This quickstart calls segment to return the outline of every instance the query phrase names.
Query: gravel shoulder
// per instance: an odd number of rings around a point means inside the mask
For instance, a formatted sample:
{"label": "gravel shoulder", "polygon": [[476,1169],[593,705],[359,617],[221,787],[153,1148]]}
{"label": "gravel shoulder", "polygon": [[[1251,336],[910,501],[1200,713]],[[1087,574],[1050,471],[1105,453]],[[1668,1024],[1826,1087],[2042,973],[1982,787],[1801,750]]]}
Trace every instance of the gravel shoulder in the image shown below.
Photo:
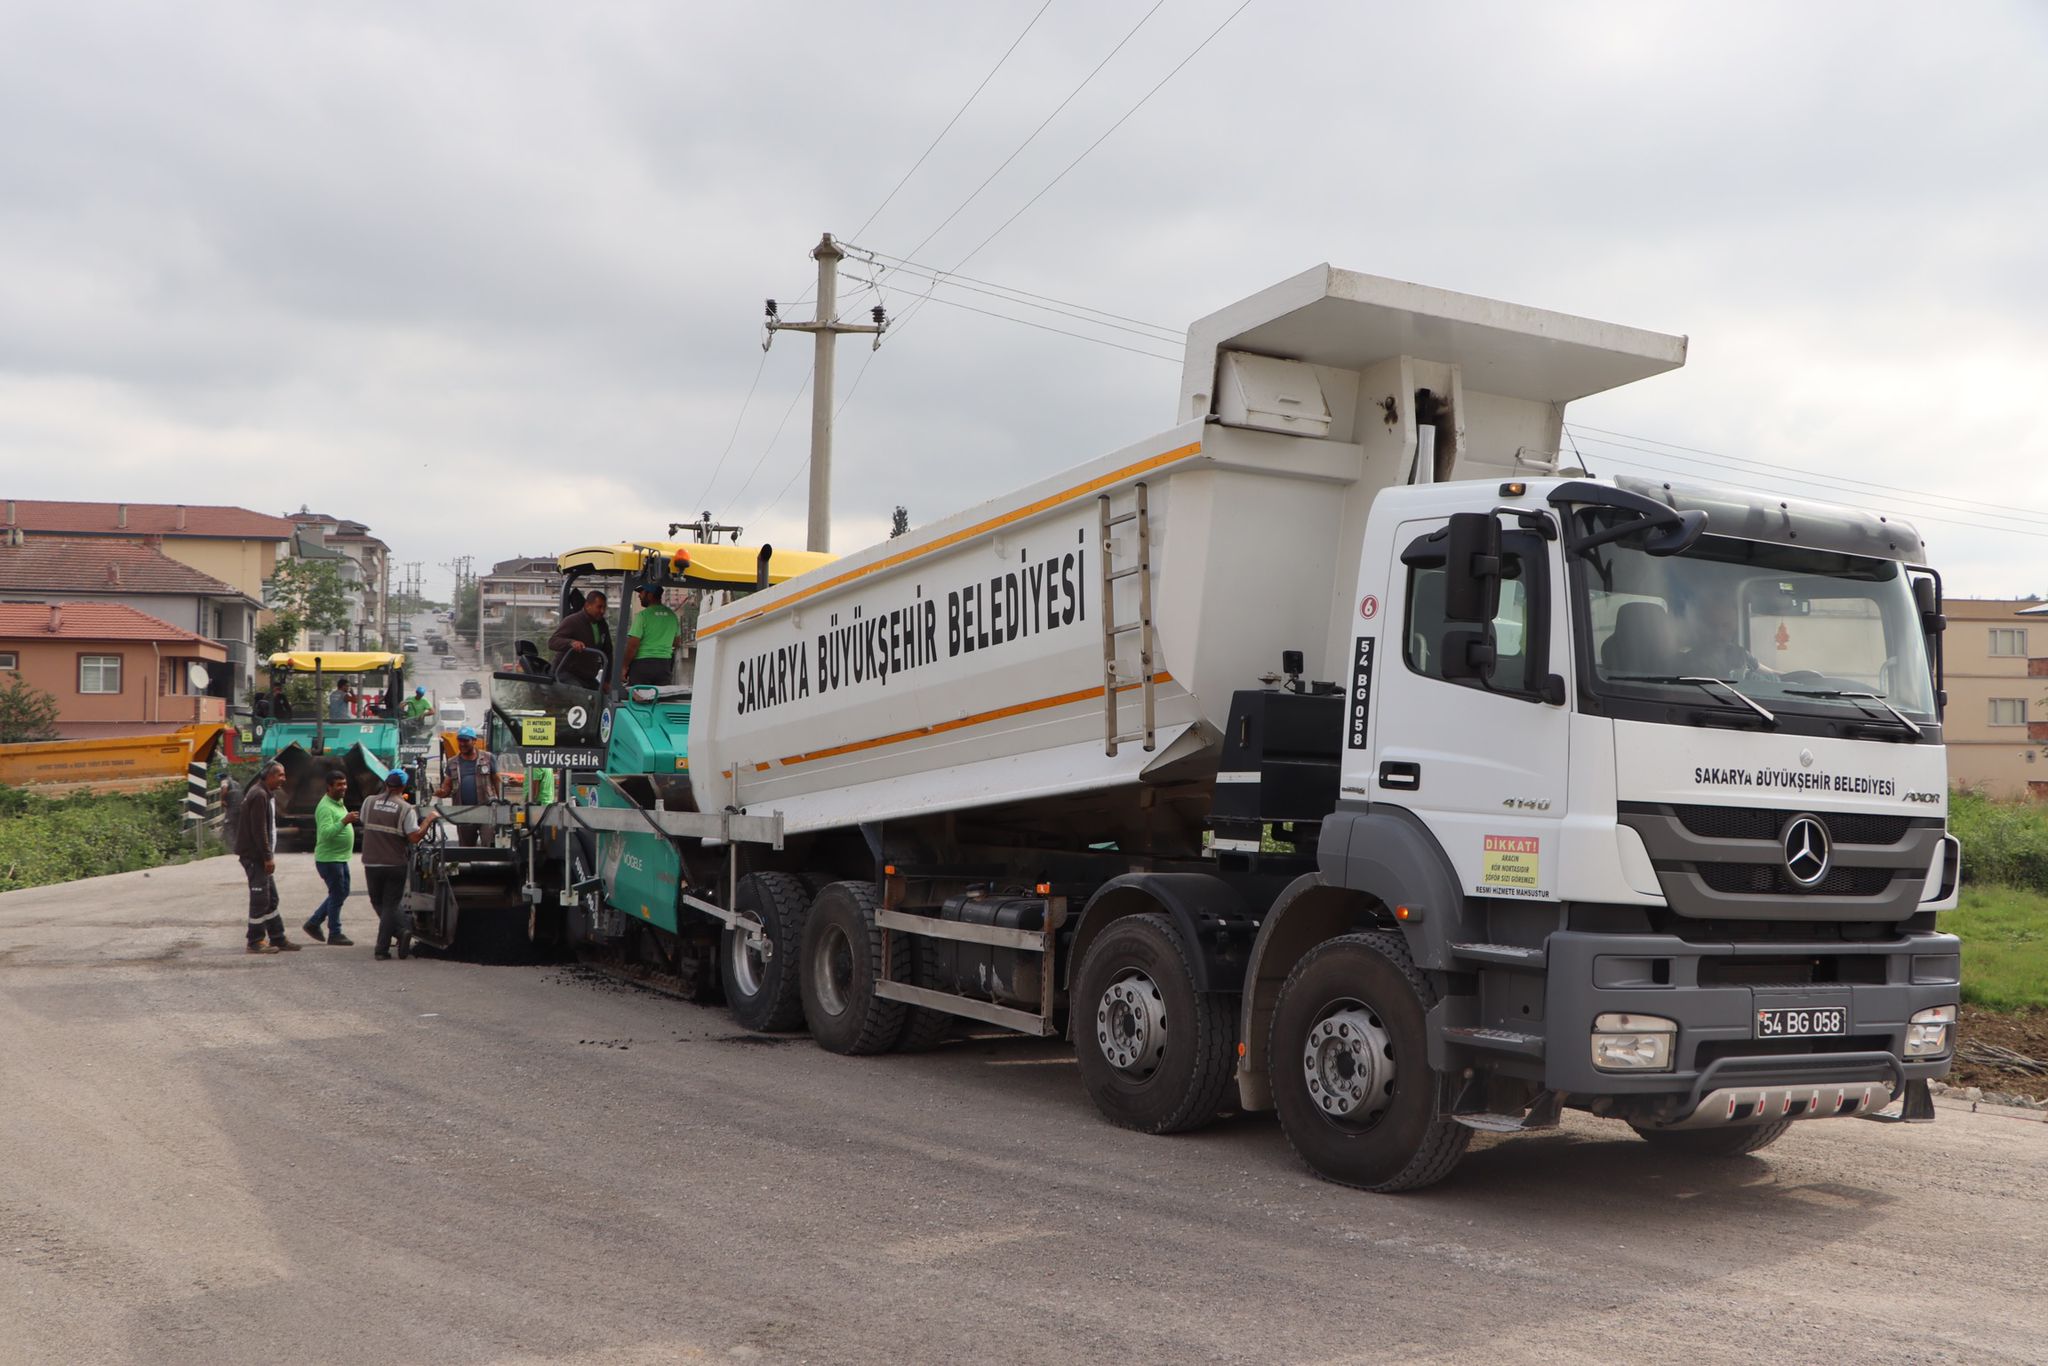
{"label": "gravel shoulder", "polygon": [[[257,958],[242,955],[239,872],[221,859],[0,896],[0,1359],[147,1362],[1159,1360],[1575,1362],[1602,1359],[2040,1361],[2048,1330],[2048,1124],[2040,1113],[1942,1099],[1933,1126],[1814,1122],[1758,1157],[1699,1167],[1668,1163],[1620,1127],[1572,1116],[1555,1135],[1481,1143],[1446,1185],[1411,1197],[1375,1197],[1325,1185],[1295,1165],[1270,1117],[1246,1116],[1176,1140],[1134,1136],[1097,1120],[1063,1047],[1019,1039],[963,1040],[926,1056],[843,1059],[798,1038],[761,1040],[707,1010],[563,969],[372,961],[360,894],[343,915],[361,947]],[[287,856],[280,881],[293,933],[320,894],[309,859]]]}

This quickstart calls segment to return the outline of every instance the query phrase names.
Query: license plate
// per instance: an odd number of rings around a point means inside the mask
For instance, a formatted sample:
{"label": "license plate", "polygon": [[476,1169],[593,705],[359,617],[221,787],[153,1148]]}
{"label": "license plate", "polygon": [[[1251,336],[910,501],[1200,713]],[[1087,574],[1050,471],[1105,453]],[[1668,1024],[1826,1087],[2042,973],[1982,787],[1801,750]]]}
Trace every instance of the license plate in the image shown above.
{"label": "license plate", "polygon": [[1757,1010],[1754,1037],[1761,1039],[1842,1036],[1848,1033],[1847,1010],[1843,1007],[1820,1007],[1816,1008],[1774,1008]]}

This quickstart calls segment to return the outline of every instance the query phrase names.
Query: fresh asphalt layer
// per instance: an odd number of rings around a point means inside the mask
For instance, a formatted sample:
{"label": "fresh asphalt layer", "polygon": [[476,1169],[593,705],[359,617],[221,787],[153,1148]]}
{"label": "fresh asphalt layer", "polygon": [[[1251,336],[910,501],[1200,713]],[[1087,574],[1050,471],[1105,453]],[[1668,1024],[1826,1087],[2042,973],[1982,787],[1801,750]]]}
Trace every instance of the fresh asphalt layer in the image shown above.
{"label": "fresh asphalt layer", "polygon": [[[1270,1116],[1245,1116],[1178,1139],[1145,1138],[1097,1119],[1065,1047],[1019,1039],[968,1039],[923,1056],[841,1059],[796,1038],[746,1036],[723,1014],[563,968],[373,961],[360,891],[343,916],[359,946],[253,958],[241,952],[244,894],[233,861],[218,860],[0,896],[0,1360],[68,1362],[1243,1361],[2043,1361],[2048,1348],[2048,1127],[2037,1114],[1943,1103],[1932,1126],[1816,1121],[1759,1156],[1700,1166],[1665,1161],[1621,1127],[1571,1116],[1556,1134],[1480,1143],[1445,1185],[1413,1196],[1372,1196],[1318,1182],[1296,1163]],[[293,936],[320,893],[308,857],[282,858],[279,880]]]}

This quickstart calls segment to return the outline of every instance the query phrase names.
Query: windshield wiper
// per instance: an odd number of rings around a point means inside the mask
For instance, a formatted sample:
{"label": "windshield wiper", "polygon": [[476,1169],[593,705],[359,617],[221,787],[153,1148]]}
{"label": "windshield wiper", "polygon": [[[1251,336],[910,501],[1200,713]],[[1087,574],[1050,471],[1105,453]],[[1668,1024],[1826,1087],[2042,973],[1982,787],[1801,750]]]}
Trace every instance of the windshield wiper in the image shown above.
{"label": "windshield wiper", "polygon": [[1608,681],[1695,685],[1707,689],[1722,688],[1740,704],[1756,714],[1767,726],[1774,727],[1778,724],[1775,714],[1723,679],[1701,676],[1647,675],[1626,676],[1610,674]]}
{"label": "windshield wiper", "polygon": [[1916,740],[1922,735],[1922,728],[1889,703],[1884,697],[1871,692],[1827,689],[1808,689],[1786,688],[1785,692],[1792,695],[1828,699],[1837,699],[1872,702],[1882,709]]}

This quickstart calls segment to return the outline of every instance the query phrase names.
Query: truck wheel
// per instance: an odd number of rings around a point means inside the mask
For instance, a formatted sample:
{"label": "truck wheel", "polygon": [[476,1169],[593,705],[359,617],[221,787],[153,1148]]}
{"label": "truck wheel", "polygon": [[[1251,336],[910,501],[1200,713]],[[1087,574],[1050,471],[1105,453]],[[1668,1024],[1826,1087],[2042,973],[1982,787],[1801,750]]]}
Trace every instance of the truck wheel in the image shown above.
{"label": "truck wheel", "polygon": [[[875,984],[881,974],[881,934],[875,919],[876,896],[870,885],[841,881],[824,887],[811,907],[803,932],[801,986],[804,1014],[813,1038],[826,1050],[851,1056],[886,1052],[903,1033],[904,1004],[876,996]],[[908,946],[901,936],[891,936],[892,978],[903,981],[908,971]]]}
{"label": "truck wheel", "polygon": [[1763,1123],[1719,1128],[1662,1130],[1639,1128],[1635,1131],[1655,1148],[1679,1157],[1707,1160],[1732,1158],[1756,1152],[1773,1143],[1791,1128],[1792,1120],[1782,1119]]}
{"label": "truck wheel", "polygon": [[1199,1129],[1215,1118],[1234,1067],[1235,998],[1197,991],[1187,953],[1172,922],[1162,914],[1146,913],[1113,921],[1096,939],[1081,967],[1071,997],[1076,1048],[1082,1080],[1103,1116],[1123,1127],[1155,1135]]}
{"label": "truck wheel", "polygon": [[[949,1039],[960,1022],[959,1018],[931,1008],[905,1005],[903,1029],[895,1045],[896,1052],[919,1053],[932,1050]],[[934,974],[928,965],[928,941],[908,936],[899,936],[907,941],[905,945],[908,971],[903,979],[919,986],[935,987]]]}
{"label": "truck wheel", "polygon": [[727,927],[721,936],[720,973],[729,1010],[739,1025],[757,1032],[788,1031],[803,1024],[798,965],[807,900],[801,881],[787,873],[756,873],[741,877],[735,892],[735,912],[761,926],[765,944]]}
{"label": "truck wheel", "polygon": [[1440,1075],[1428,1064],[1425,1015],[1438,998],[1431,984],[1414,966],[1404,943],[1393,933],[1343,935],[1316,946],[1296,966],[1277,995],[1267,1062],[1280,1124],[1293,1150],[1318,1174],[1335,1182],[1381,1193],[1417,1189],[1443,1179],[1462,1156],[1472,1131],[1440,1113]]}

